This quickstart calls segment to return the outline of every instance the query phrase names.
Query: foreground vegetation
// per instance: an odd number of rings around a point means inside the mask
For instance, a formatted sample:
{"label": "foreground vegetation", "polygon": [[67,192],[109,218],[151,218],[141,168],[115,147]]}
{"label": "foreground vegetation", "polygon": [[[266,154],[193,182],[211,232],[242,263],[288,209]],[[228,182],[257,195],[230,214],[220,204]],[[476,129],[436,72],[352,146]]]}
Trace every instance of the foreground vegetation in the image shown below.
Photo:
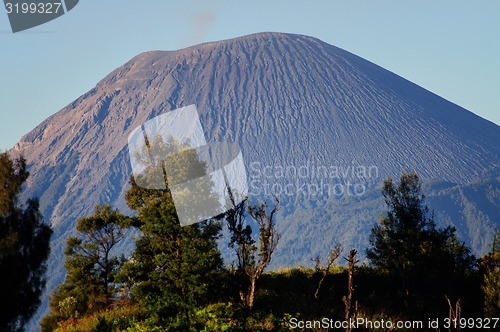
{"label": "foreground vegetation", "polygon": [[[302,327],[298,322],[331,320],[338,322],[362,319],[373,321],[421,321],[427,324],[430,319],[450,319],[492,317],[500,317],[500,233],[496,234],[490,253],[478,260],[463,243],[457,240],[454,227],[439,229],[426,205],[416,173],[403,173],[398,184],[387,178],[381,190],[388,208],[370,234],[370,246],[366,252],[370,265],[358,264],[356,248],[346,252],[339,243],[333,247],[328,257],[316,257],[314,269],[297,268],[265,273],[281,237],[276,228],[275,215],[279,208],[279,199],[254,205],[246,199],[236,204],[229,187],[228,192],[232,209],[214,219],[181,227],[167,182],[164,189],[146,189],[135,182],[147,183],[163,161],[154,159],[150,168],[145,167],[144,178],[131,178],[131,187],[126,196],[129,207],[138,213],[133,216],[126,216],[108,205],[97,205],[94,214],[79,220],[77,226],[79,236],[68,238],[65,254],[66,279],[53,293],[50,300],[50,312],[41,322],[41,331],[260,331],[264,330],[287,331]],[[173,142],[152,142],[164,150],[162,155],[171,155],[170,164],[182,180],[189,179],[191,170],[199,171],[204,166],[190,150],[182,154],[183,147]],[[217,245],[223,226],[230,232],[228,246],[234,250],[236,260],[228,267],[224,267]],[[116,256],[116,247],[133,227],[138,230],[135,249],[130,257]],[[47,250],[46,246],[29,276],[35,276],[38,297]],[[197,185],[196,200],[213,200],[205,190],[211,186],[206,179]],[[24,218],[46,232],[39,219],[27,217],[38,215],[28,209]],[[17,312],[32,312],[34,307],[26,303],[18,308]],[[8,324],[22,330],[21,319],[14,319]],[[47,245],[49,233],[34,233],[45,234],[41,243]],[[26,176],[19,172],[19,189]],[[350,332],[354,327],[345,324],[342,329]],[[18,170],[24,170],[21,158]],[[383,328],[367,328],[367,330],[387,330]],[[310,330],[328,330],[317,327]]]}
{"label": "foreground vegetation", "polygon": [[[336,267],[330,271],[323,283],[322,290],[316,299],[314,295],[322,275],[321,270],[300,268],[264,273],[260,280],[254,308],[250,310],[239,302],[236,296],[237,284],[225,284],[225,293],[219,295],[226,298],[226,302],[213,301],[192,311],[189,318],[190,326],[178,327],[183,322],[172,322],[168,324],[158,323],[149,310],[130,301],[117,302],[109,308],[97,310],[80,316],[76,315],[60,321],[54,331],[173,331],[178,330],[197,331],[291,331],[290,320],[293,317],[306,321],[326,317],[340,321],[344,320],[345,308],[343,297],[348,293],[347,288],[348,272],[346,268]],[[356,268],[354,297],[358,303],[356,317],[377,320],[385,319],[393,321],[415,319],[402,309],[395,306],[397,289],[393,287],[389,276],[369,267]],[[480,289],[481,281],[477,275],[472,276],[462,284],[461,302],[462,314],[467,317],[483,317],[483,299]],[[443,295],[443,300],[433,303],[433,308],[426,312],[429,318],[449,318],[449,307]]]}
{"label": "foreground vegetation", "polygon": [[[127,217],[108,206],[97,206],[94,215],[79,220],[77,229],[82,236],[68,239],[66,254],[67,277],[51,297],[51,312],[41,321],[42,331],[258,331],[266,330],[287,331],[298,326],[297,321],[320,320],[325,317],[339,322],[365,318],[371,320],[421,320],[468,317],[498,316],[499,301],[499,257],[496,243],[491,252],[480,261],[476,260],[465,245],[457,240],[454,227],[438,229],[425,204],[418,176],[413,173],[403,173],[397,186],[391,179],[386,179],[382,190],[388,209],[372,232],[367,254],[372,266],[359,265],[355,248],[345,258],[340,244],[332,248],[329,258],[316,258],[316,267],[312,269],[300,268],[264,273],[280,238],[275,226],[275,214],[279,207],[279,199],[252,206],[246,199],[236,205],[229,187],[228,192],[233,208],[218,218],[184,227],[180,225],[167,182],[164,189],[146,189],[137,185],[137,180],[147,184],[150,178],[147,167],[143,179],[131,179],[131,188],[126,197],[129,207],[137,211],[137,216]],[[162,141],[153,143],[164,149],[164,156],[172,152],[171,166],[187,179],[191,170],[204,166],[194,155],[178,153],[182,147],[171,142],[165,145]],[[113,256],[113,249],[131,226],[141,231],[131,258]],[[228,244],[237,258],[229,268],[224,268],[216,243],[223,225],[228,228],[230,239]],[[207,183],[200,183],[196,195],[206,195]],[[256,225],[257,235],[249,225],[249,219]],[[153,159],[151,173],[158,169]],[[338,263],[346,263],[347,267],[340,267]],[[349,332],[353,327],[345,326]]]}
{"label": "foreground vegetation", "polygon": [[25,324],[32,316],[40,304],[40,296],[45,284],[46,263],[50,250],[49,244],[52,232],[49,226],[44,224],[37,199],[29,199],[24,202],[20,198],[23,185],[30,175],[26,169],[26,161],[21,155],[14,159],[6,152],[0,154],[0,297],[0,331],[7,331],[11,332],[22,331]]}

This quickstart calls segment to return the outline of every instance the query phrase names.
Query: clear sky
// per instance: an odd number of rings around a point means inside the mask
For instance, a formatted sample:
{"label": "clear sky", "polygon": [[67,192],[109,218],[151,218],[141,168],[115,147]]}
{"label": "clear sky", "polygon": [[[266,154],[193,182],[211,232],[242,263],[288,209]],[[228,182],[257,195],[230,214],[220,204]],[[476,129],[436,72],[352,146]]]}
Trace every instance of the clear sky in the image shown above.
{"label": "clear sky", "polygon": [[500,125],[500,1],[488,0],[445,0],[437,1],[365,0],[324,1],[314,0],[255,0],[249,1],[227,0],[82,0],[73,10],[58,19],[24,32],[12,34],[6,12],[0,12],[0,149],[9,149],[24,135],[46,118],[53,114],[90,89],[107,74],[141,52],[153,50],[174,50],[203,42],[225,39],[263,31],[291,32],[313,36],[358,55],[400,75],[449,100],[495,123]]}

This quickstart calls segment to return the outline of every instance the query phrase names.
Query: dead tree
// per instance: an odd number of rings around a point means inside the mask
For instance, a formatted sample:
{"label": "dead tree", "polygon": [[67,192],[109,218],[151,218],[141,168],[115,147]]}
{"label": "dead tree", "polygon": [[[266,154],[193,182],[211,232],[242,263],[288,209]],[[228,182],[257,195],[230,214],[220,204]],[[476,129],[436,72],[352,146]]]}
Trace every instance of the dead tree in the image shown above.
{"label": "dead tree", "polygon": [[[278,210],[279,200],[275,197],[275,204],[269,213],[265,202],[258,206],[253,206],[247,205],[247,198],[226,213],[227,226],[231,234],[229,246],[235,249],[238,265],[235,273],[238,277],[239,281],[239,291],[240,299],[251,309],[254,304],[256,282],[262,274],[271,261],[272,255],[275,250],[281,235],[276,231],[275,216]],[[254,220],[256,221],[259,227],[259,240],[257,248],[256,242],[252,237],[252,228],[245,224],[245,211]],[[231,200],[233,201],[231,192],[228,189]]]}
{"label": "dead tree", "polygon": [[268,214],[267,209],[267,205],[265,202],[258,206],[249,206],[248,209],[249,215],[259,224],[259,240],[258,257],[255,262],[255,254],[252,253],[252,264],[250,264],[246,267],[245,271],[250,280],[250,284],[247,293],[246,302],[249,307],[252,308],[254,303],[255,289],[255,284],[257,280],[271,261],[272,255],[279,241],[281,235],[276,231],[275,222],[275,214],[278,210],[279,201],[276,197],[274,206]]}
{"label": "dead tree", "polygon": [[[345,320],[348,321],[351,319],[356,320],[358,312],[358,305],[356,300],[353,305],[354,282],[353,281],[355,265],[359,261],[356,260],[357,250],[353,248],[351,250],[348,258],[344,258],[348,261],[348,291],[347,296],[343,296],[343,301],[345,305]],[[349,332],[353,329],[351,327],[347,327],[345,331]]]}
{"label": "dead tree", "polygon": [[247,199],[244,200],[227,212],[225,217],[230,234],[230,238],[229,247],[235,250],[237,261],[237,267],[232,269],[232,270],[237,279],[240,299],[246,303],[246,291],[249,285],[246,274],[247,267],[254,263],[254,253],[256,249],[255,242],[252,237],[252,230],[250,226],[245,224],[245,216]]}
{"label": "dead tree", "polygon": [[342,249],[340,244],[337,244],[331,251],[328,257],[325,267],[321,267],[319,260],[319,255],[316,259],[316,267],[321,273],[321,277],[318,283],[318,285],[315,292],[314,297],[317,300],[319,296],[319,292],[323,282],[328,274],[332,266],[340,255]]}

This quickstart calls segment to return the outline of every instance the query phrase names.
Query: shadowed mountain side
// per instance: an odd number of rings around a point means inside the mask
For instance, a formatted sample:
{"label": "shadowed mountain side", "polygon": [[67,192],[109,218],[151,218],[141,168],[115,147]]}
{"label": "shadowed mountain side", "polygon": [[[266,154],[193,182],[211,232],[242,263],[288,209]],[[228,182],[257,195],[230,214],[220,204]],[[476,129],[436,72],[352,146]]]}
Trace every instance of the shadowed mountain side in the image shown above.
{"label": "shadowed mountain side", "polygon": [[[299,206],[293,213],[285,216],[280,229],[283,235],[279,246],[276,252],[276,258],[272,264],[272,268],[277,268],[300,265],[308,267],[313,265],[312,259],[319,256],[325,259],[333,246],[338,242],[343,246],[345,255],[351,248],[366,248],[371,228],[379,221],[378,214],[385,214],[387,209],[379,188],[368,189],[363,196],[358,197],[354,196],[323,202],[304,202],[300,204],[288,204]],[[493,239],[494,231],[499,227],[500,207],[500,176],[499,169],[484,173],[482,177],[465,184],[457,184],[440,180],[427,180],[423,182],[422,189],[426,196],[425,201],[439,228],[454,225],[457,229],[458,238],[472,248],[474,254],[481,256],[488,252]],[[366,262],[365,250],[360,250],[359,257],[361,262]]]}

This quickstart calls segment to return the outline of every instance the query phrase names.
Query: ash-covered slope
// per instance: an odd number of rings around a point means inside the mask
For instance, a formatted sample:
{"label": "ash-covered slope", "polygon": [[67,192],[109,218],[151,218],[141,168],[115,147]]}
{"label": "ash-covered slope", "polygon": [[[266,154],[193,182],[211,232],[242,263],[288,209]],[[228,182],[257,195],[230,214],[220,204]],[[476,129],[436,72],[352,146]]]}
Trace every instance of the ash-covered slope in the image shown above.
{"label": "ash-covered slope", "polygon": [[[376,176],[362,178],[349,171],[334,180],[342,182],[368,180],[367,185],[374,190],[377,183],[387,175],[398,176],[402,170],[415,170],[424,178],[436,178],[463,184],[486,170],[498,167],[500,152],[500,127],[386,70],[350,53],[311,37],[278,33],[262,33],[229,40],[204,44],[176,51],[159,51],[143,53],[111,73],[94,88],[48,119],[22,138],[14,149],[23,152],[28,160],[31,175],[25,195],[39,196],[45,218],[51,222],[55,230],[50,270],[49,288],[54,287],[63,277],[63,250],[67,236],[73,231],[77,219],[91,213],[96,202],[109,203],[125,210],[124,196],[131,170],[127,153],[127,137],[133,129],[159,114],[195,103],[208,141],[226,140],[239,143],[249,175],[263,180],[249,189],[257,191],[264,182],[286,184],[298,180],[290,172],[283,176],[264,176],[264,172],[278,166],[299,168],[340,167],[376,167]],[[306,233],[287,234],[282,241],[283,248],[291,248],[300,235],[302,242],[330,244],[332,239],[308,238]],[[293,263],[315,255],[306,251],[296,251],[291,259],[285,250],[276,254],[275,261]],[[284,205],[289,213],[295,210],[296,199],[287,197]],[[367,234],[360,234],[358,238],[348,242],[366,245]],[[308,181],[317,180],[318,175],[308,174],[299,180]],[[316,197],[307,194],[303,199],[313,201]],[[312,211],[314,204],[301,204]],[[316,227],[314,223],[305,223],[303,227]],[[348,218],[357,219],[354,211]]]}
{"label": "ash-covered slope", "polygon": [[[398,174],[402,169],[415,169],[422,177],[441,178],[457,182],[468,181],[483,170],[499,165],[500,135],[499,127],[359,57],[310,37],[275,33],[263,33],[226,41],[204,44],[173,52],[150,52],[141,54],[106,77],[93,89],[44,122],[24,137],[14,148],[26,153],[32,174],[29,191],[40,196],[45,209],[45,215],[55,224],[67,219],[69,213],[75,216],[87,211],[89,199],[95,202],[100,200],[115,201],[130,173],[125,148],[127,136],[135,127],[158,114],[190,104],[197,105],[208,140],[230,140],[240,143],[247,161],[257,160],[268,165],[303,165],[308,162],[314,165],[375,165],[382,176]],[[44,199],[49,193],[51,200]]]}

